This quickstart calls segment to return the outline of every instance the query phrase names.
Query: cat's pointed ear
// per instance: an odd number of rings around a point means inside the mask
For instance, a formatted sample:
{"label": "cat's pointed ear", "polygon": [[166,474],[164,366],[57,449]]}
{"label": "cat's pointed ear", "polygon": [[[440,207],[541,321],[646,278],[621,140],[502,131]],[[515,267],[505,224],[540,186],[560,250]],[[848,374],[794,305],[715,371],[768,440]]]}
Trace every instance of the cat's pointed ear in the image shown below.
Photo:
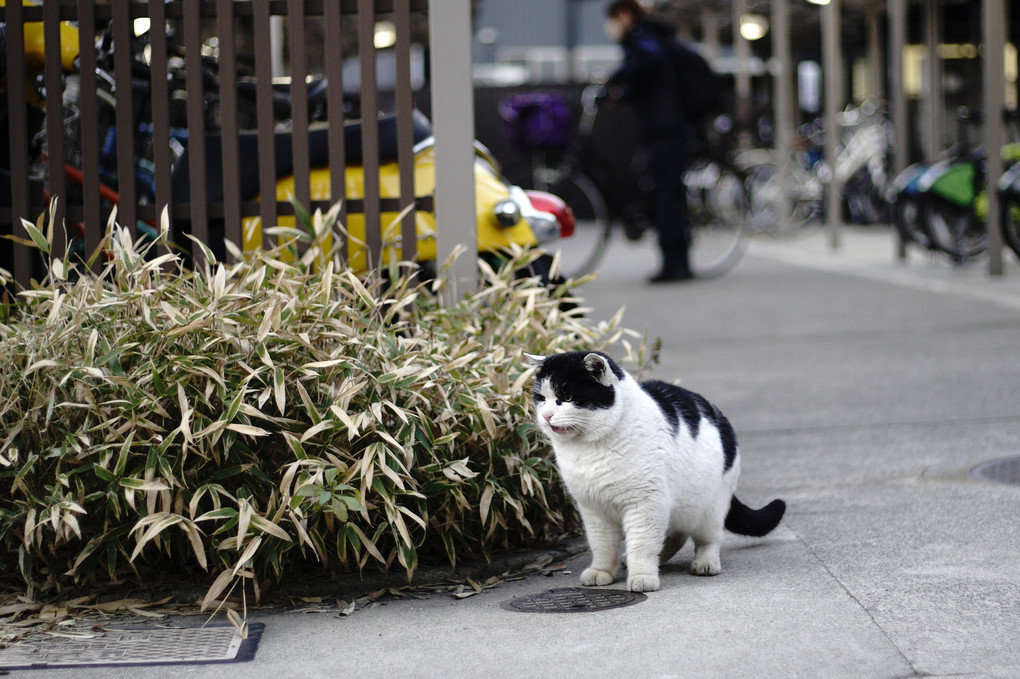
{"label": "cat's pointed ear", "polygon": [[585,368],[597,381],[606,386],[610,386],[613,382],[614,372],[611,368],[609,361],[602,355],[595,353],[588,353],[583,360],[583,364]]}
{"label": "cat's pointed ear", "polygon": [[540,355],[530,354],[525,352],[523,355],[529,364],[539,366],[545,361],[545,357]]}

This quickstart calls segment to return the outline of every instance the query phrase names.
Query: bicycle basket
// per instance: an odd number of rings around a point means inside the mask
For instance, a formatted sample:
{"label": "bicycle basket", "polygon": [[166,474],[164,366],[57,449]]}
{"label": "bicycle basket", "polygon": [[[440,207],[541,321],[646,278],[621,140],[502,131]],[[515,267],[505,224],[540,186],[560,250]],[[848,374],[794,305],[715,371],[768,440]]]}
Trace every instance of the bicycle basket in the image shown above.
{"label": "bicycle basket", "polygon": [[556,150],[565,148],[569,144],[571,129],[571,117],[569,108],[565,100],[559,94],[535,92],[512,95],[505,98],[499,103],[499,114],[502,121],[502,133],[516,147],[526,150]]}

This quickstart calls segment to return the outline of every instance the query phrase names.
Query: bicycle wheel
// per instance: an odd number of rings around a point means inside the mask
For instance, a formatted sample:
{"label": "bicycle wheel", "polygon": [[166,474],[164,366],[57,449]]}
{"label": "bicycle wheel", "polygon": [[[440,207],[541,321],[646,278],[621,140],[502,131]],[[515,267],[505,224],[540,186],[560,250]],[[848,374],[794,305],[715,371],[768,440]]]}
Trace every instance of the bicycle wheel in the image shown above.
{"label": "bicycle wheel", "polygon": [[931,249],[935,248],[924,227],[923,203],[917,195],[902,193],[897,196],[893,206],[894,225],[906,242],[912,242],[926,249]]}
{"label": "bicycle wheel", "polygon": [[924,212],[924,224],[928,236],[935,247],[959,262],[964,262],[983,253],[988,248],[988,235],[985,221],[977,217],[972,207],[965,207],[929,194],[925,201]]}
{"label": "bicycle wheel", "polygon": [[691,228],[691,243],[689,255],[690,266],[695,278],[711,278],[725,274],[740,260],[746,248],[745,228],[749,202],[743,172],[722,160],[705,157],[695,157],[683,175],[688,199],[688,211]]}
{"label": "bicycle wheel", "polygon": [[1018,257],[1020,257],[1020,196],[1009,193],[1003,193],[1002,200],[1000,218],[1004,242],[1011,248]]}
{"label": "bicycle wheel", "polygon": [[[786,189],[781,184],[776,166],[771,163],[763,163],[754,166],[748,171],[746,184],[749,204],[749,228],[756,233],[763,233],[776,237],[787,237],[808,235],[821,224],[824,205],[822,197],[823,185],[819,179],[800,169],[792,168]],[[786,193],[788,214],[780,215],[780,196]]]}
{"label": "bicycle wheel", "polygon": [[592,180],[583,173],[576,171],[566,176],[558,176],[555,170],[539,168],[535,171],[536,178],[541,178],[540,188],[561,198],[572,209],[576,222],[574,235],[557,243],[560,251],[560,273],[568,279],[588,274],[595,270],[605,252],[611,233],[609,211],[604,199]]}

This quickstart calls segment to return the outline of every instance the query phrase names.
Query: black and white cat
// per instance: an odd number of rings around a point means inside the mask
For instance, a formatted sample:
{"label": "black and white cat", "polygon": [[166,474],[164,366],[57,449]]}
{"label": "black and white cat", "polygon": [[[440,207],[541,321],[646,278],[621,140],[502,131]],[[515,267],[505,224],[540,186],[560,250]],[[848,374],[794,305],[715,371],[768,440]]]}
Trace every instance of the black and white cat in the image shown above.
{"label": "black and white cat", "polygon": [[581,573],[581,585],[607,585],[613,582],[620,562],[620,542],[625,537],[628,590],[653,591],[660,587],[659,568],[692,537],[696,554],[690,570],[697,575],[715,575],[721,571],[719,553],[723,529],[760,538],[776,527],[784,514],[786,504],[779,499],[758,510],[749,509],[734,496],[741,466],[733,427],[717,408],[700,395],[661,381],[638,382],[607,356],[597,352],[570,352],[547,357],[527,356],[540,365],[533,386],[537,426],[553,445],[557,467],[582,516],[593,557],[592,565]]}

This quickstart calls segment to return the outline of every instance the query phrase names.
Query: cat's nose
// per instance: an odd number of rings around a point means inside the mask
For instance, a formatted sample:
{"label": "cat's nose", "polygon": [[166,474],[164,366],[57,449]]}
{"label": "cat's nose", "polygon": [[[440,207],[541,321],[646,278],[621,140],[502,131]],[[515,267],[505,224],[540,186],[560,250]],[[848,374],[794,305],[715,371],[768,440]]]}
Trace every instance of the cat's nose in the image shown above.
{"label": "cat's nose", "polygon": [[553,413],[543,413],[543,417],[547,422],[551,421],[552,417],[553,417]]}

